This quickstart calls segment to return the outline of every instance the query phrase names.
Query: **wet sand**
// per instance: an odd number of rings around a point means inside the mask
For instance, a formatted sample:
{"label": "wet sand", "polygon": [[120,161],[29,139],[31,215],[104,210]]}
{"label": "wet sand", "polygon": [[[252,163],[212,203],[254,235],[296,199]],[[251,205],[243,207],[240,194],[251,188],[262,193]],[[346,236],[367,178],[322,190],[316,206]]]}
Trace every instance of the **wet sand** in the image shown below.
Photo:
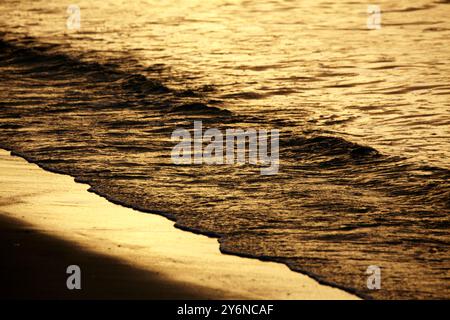
{"label": "wet sand", "polygon": [[[83,298],[224,299],[352,299],[356,297],[341,290],[322,285],[307,276],[293,272],[281,264],[220,254],[216,239],[176,229],[168,219],[115,205],[92,193],[87,192],[88,185],[75,183],[71,177],[47,172],[21,158],[10,156],[8,151],[0,150],[0,242],[2,298]],[[82,273],[82,290],[66,290],[66,267],[72,264],[79,265]]]}

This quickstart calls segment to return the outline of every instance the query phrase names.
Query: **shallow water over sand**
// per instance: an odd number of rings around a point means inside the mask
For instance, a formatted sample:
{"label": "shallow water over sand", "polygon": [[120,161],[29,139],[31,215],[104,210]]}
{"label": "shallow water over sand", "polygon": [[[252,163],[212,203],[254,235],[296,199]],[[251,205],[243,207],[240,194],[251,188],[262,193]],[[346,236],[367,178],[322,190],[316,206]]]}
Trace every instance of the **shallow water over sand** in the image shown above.
{"label": "shallow water over sand", "polygon": [[[227,252],[280,261],[324,281],[365,296],[387,298],[449,297],[448,231],[450,199],[449,88],[448,46],[450,5],[440,2],[409,2],[381,3],[383,29],[368,31],[366,25],[366,4],[317,2],[275,1],[262,3],[239,1],[178,1],[176,5],[159,1],[95,3],[79,0],[83,26],[78,33],[65,30],[65,7],[55,1],[6,1],[2,5],[2,34],[0,71],[4,79],[1,84],[0,143],[51,170],[70,174],[91,185],[94,191],[120,203],[171,217],[183,228],[220,236],[221,249]],[[177,127],[192,129],[194,120],[203,120],[205,128],[276,128],[280,130],[280,174],[268,177],[261,176],[255,166],[175,166],[170,160],[170,134]],[[383,291],[367,291],[365,270],[370,265],[380,265],[383,271]]]}
{"label": "shallow water over sand", "polygon": [[287,119],[303,126],[308,124],[371,146],[391,154],[405,156],[448,168],[450,164],[450,90],[449,73],[450,5],[444,1],[377,1],[382,11],[382,28],[378,30],[367,30],[367,6],[366,2],[292,1],[203,1],[199,0],[165,1],[150,0],[136,1],[74,1],[81,9],[81,30],[73,33],[66,28],[66,6],[58,1],[7,1],[2,3],[1,23],[3,30],[22,32],[52,42],[65,44],[75,51],[91,52],[96,61],[119,55],[119,63],[153,73],[155,69],[165,74],[171,85],[196,88],[206,85],[213,85],[217,91],[213,96],[226,108],[249,114],[270,113],[272,117]]}

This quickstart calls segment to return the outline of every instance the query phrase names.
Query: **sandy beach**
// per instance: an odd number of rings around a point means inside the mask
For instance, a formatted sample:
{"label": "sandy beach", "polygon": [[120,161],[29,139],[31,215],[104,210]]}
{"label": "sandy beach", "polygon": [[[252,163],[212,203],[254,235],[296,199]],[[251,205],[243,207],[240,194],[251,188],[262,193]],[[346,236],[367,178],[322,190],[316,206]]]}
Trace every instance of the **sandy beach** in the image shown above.
{"label": "sandy beach", "polygon": [[[85,298],[216,299],[356,299],[357,297],[338,289],[322,285],[307,276],[290,271],[285,265],[221,254],[216,239],[190,233],[174,228],[173,222],[160,216],[144,213],[116,205],[92,193],[87,192],[88,186],[74,182],[72,177],[48,172],[18,157],[10,156],[9,152],[0,149],[0,244],[2,288],[0,294],[2,298]],[[73,264],[80,266],[82,274],[82,290],[68,290],[66,286],[66,267]]]}

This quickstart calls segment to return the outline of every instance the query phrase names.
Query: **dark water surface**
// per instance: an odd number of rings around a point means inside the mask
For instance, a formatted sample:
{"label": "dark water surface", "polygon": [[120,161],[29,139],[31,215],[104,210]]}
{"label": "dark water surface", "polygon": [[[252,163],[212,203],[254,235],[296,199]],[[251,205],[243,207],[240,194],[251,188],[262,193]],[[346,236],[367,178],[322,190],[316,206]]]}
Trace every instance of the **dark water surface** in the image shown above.
{"label": "dark water surface", "polygon": [[[448,56],[448,22],[442,20],[450,6],[439,1],[387,9],[384,42],[394,41],[397,47],[387,46],[383,54],[356,46],[368,37],[364,18],[335,17],[334,29],[325,23],[338,8],[357,11],[365,6],[319,4],[302,9],[322,12],[322,21],[287,19],[283,12],[298,9],[294,1],[269,2],[261,7],[245,2],[217,2],[230,17],[240,7],[242,15],[230,22],[229,29],[243,19],[248,22],[232,35],[235,42],[218,43],[186,42],[188,29],[201,30],[195,23],[180,21],[182,6],[172,11],[155,10],[153,24],[165,24],[167,28],[152,37],[130,20],[140,7],[135,3],[112,30],[107,22],[100,24],[92,13],[107,10],[114,17],[125,2],[107,8],[85,4],[87,31],[67,35],[55,26],[65,23],[56,4],[22,1],[10,20],[1,22],[0,61],[0,145],[21,155],[47,169],[71,175],[91,185],[92,190],[113,201],[149,212],[161,213],[177,221],[179,227],[220,237],[221,251],[283,262],[294,270],[305,272],[324,282],[372,298],[450,298],[449,223],[450,203],[448,65],[442,59]],[[171,160],[171,133],[177,128],[193,129],[193,120],[202,120],[205,128],[274,128],[280,130],[280,172],[273,176],[261,176],[259,167],[250,165],[174,165]],[[365,270],[370,264],[382,267],[382,290],[367,290]],[[414,41],[392,27],[397,13],[404,19],[398,29],[419,27],[417,52],[407,49]],[[298,61],[294,64],[292,28],[302,23],[303,41],[295,45]],[[207,30],[231,37],[219,23],[224,17],[210,18]],[[193,1],[197,6],[196,15],[213,15],[211,5]],[[257,14],[257,8],[275,11],[270,19]],[[343,45],[335,50],[316,52],[325,45]],[[6,1],[3,5],[11,12],[18,1]],[[260,49],[249,56],[252,45]],[[342,43],[336,39],[337,33],[343,35]]]}

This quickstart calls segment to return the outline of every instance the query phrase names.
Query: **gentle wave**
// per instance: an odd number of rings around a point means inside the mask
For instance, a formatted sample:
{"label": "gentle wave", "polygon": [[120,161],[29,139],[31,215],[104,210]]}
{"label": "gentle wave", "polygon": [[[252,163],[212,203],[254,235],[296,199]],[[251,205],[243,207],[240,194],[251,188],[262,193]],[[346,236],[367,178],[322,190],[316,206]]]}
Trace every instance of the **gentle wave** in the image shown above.
{"label": "gentle wave", "polygon": [[[450,295],[445,281],[449,270],[448,249],[450,241],[448,233],[450,206],[450,170],[417,164],[404,158],[381,153],[374,148],[329,135],[319,128],[299,128],[285,121],[263,116],[245,116],[224,108],[210,105],[215,95],[211,91],[174,89],[155,78],[125,71],[108,64],[84,62],[59,52],[57,47],[29,39],[0,40],[0,71],[5,77],[1,84],[0,145],[49,170],[72,175],[78,181],[88,183],[93,191],[114,202],[149,212],[161,214],[175,220],[177,227],[219,237],[222,252],[283,262],[294,270],[304,272],[323,282],[348,290],[364,297],[383,298],[446,298]],[[223,129],[264,127],[280,129],[280,174],[269,177],[260,175],[258,168],[248,165],[206,166],[176,166],[170,160],[170,133],[177,128],[192,129],[194,120],[203,120],[206,127]],[[370,265],[383,265],[383,290],[371,291],[366,288],[364,270]]]}

